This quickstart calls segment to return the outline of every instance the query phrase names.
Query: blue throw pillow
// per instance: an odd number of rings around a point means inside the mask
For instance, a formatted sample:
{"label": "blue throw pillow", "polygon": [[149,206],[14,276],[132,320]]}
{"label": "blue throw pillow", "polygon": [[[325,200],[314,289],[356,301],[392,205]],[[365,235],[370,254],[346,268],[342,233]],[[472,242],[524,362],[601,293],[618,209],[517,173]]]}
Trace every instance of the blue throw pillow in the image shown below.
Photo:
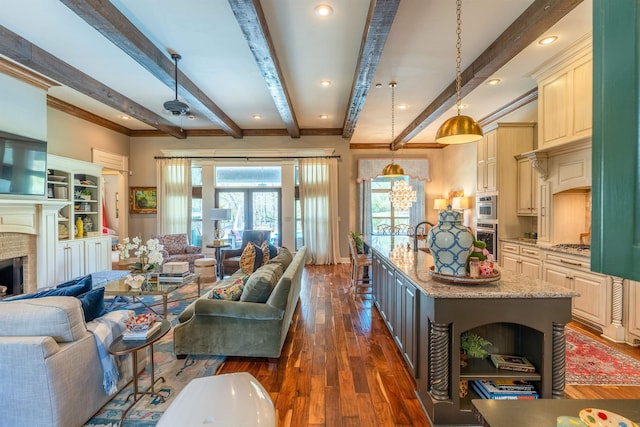
{"label": "blue throw pillow", "polygon": [[24,294],[5,299],[5,301],[25,300],[28,299],[40,298],[50,296],[77,296],[88,292],[92,288],[91,276],[86,276],[82,278],[64,283],[62,287],[58,286],[57,288],[45,290],[36,293],[28,294]]}
{"label": "blue throw pillow", "polygon": [[85,322],[91,321],[100,316],[105,312],[104,299],[104,288],[101,287],[78,296],[77,298],[80,300],[84,314]]}
{"label": "blue throw pillow", "polygon": [[275,246],[269,243],[268,245],[269,249],[269,259],[275,258],[278,254],[278,248]]}
{"label": "blue throw pillow", "polygon": [[77,285],[82,285],[82,291],[75,294],[72,296],[76,296],[88,292],[92,289],[92,275],[87,275],[82,277],[81,277],[70,280],[66,282],[59,283],[56,287],[56,289],[60,289]]}

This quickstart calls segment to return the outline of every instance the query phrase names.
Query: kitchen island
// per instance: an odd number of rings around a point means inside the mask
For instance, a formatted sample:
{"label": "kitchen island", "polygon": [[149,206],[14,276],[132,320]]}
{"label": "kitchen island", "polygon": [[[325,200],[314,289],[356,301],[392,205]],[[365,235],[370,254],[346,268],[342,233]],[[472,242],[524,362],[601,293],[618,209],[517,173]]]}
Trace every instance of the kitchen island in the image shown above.
{"label": "kitchen island", "polygon": [[[560,398],[564,396],[565,377],[565,324],[571,320],[571,301],[578,293],[566,288],[507,271],[503,271],[499,281],[477,285],[460,285],[441,282],[433,279],[429,272],[433,264],[432,257],[425,250],[407,251],[407,243],[412,244],[411,238],[400,236],[372,236],[367,240],[372,252],[373,295],[375,303],[405,359],[409,370],[416,379],[418,396],[433,425],[478,425],[472,411],[471,399],[479,397],[472,391],[462,398],[459,393],[460,382],[478,379],[522,379],[533,383],[541,398]],[[471,359],[468,367],[460,368],[460,335],[468,331],[475,332],[493,343],[488,349],[492,353],[526,356],[536,368],[536,372],[528,373],[494,369],[488,359]]]}

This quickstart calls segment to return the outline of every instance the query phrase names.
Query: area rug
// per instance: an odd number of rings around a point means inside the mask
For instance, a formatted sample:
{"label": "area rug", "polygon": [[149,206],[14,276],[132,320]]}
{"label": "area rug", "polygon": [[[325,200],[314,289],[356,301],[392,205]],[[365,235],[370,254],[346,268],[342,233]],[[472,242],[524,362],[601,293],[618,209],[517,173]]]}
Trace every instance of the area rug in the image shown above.
{"label": "area rug", "polygon": [[640,386],[640,361],[621,352],[605,345],[568,327],[565,330],[567,346],[566,357],[566,385],[608,385],[623,386],[627,385]]}
{"label": "area rug", "polygon": [[[123,412],[130,406],[131,402],[126,400],[133,390],[133,385],[126,387],[116,395],[97,413],[84,425],[94,427],[115,427],[120,425],[128,427],[148,427],[155,426],[163,413],[175,397],[192,379],[207,376],[212,376],[225,359],[220,356],[195,356],[189,355],[186,359],[178,360],[173,353],[173,329],[154,346],[154,356],[155,378],[163,377],[165,382],[156,384],[155,391],[164,398],[164,402],[157,397],[145,396],[128,412],[124,422],[119,424]],[[168,312],[168,318],[174,325],[177,321],[177,315],[196,298],[196,284],[186,286],[170,294],[170,301],[167,308]],[[143,301],[162,315],[162,300],[158,297],[144,297]],[[138,302],[127,304],[125,299],[125,304],[119,303],[121,308],[132,309],[139,313],[149,310],[142,304]],[[150,385],[149,367],[139,378],[139,389],[143,390]],[[203,285],[203,293],[215,284]]]}

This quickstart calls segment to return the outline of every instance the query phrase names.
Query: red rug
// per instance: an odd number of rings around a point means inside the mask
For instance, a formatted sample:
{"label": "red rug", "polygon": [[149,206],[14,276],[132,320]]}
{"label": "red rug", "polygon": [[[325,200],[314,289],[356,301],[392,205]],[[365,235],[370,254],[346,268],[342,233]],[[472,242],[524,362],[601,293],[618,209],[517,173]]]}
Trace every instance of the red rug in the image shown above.
{"label": "red rug", "polygon": [[565,330],[567,346],[566,357],[566,384],[571,385],[629,385],[640,386],[640,361],[607,346],[568,327]]}

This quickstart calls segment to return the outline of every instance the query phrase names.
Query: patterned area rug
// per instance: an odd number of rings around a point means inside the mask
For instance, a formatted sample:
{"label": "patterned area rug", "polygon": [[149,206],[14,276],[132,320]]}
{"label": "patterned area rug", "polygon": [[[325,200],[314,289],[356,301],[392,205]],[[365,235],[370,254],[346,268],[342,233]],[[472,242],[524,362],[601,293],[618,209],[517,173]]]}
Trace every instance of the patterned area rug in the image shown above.
{"label": "patterned area rug", "polygon": [[627,385],[640,386],[640,361],[567,327],[565,331],[567,344],[566,361],[566,383],[572,385]]}
{"label": "patterned area rug", "polygon": [[[155,378],[164,377],[165,382],[156,384],[155,391],[166,401],[150,396],[145,396],[128,412],[125,421],[120,425],[130,427],[148,427],[155,426],[161,416],[173,399],[192,379],[207,376],[213,376],[225,357],[213,356],[189,356],[185,359],[179,361],[173,353],[173,331],[171,331],[154,346],[154,356]],[[130,406],[131,401],[127,402],[127,397],[134,390],[131,384],[122,390],[90,420],[84,425],[94,427],[118,427],[122,413]],[[168,318],[174,325],[177,321],[177,315],[196,298],[196,284],[183,287],[169,295],[170,301],[168,305]],[[162,300],[158,297],[144,297],[144,302],[152,307],[156,311],[162,315]],[[140,303],[132,303],[119,308],[134,309],[138,314],[149,310]],[[146,372],[141,375],[139,389],[142,390],[150,385],[148,367]],[[203,284],[203,293],[216,284]]]}

